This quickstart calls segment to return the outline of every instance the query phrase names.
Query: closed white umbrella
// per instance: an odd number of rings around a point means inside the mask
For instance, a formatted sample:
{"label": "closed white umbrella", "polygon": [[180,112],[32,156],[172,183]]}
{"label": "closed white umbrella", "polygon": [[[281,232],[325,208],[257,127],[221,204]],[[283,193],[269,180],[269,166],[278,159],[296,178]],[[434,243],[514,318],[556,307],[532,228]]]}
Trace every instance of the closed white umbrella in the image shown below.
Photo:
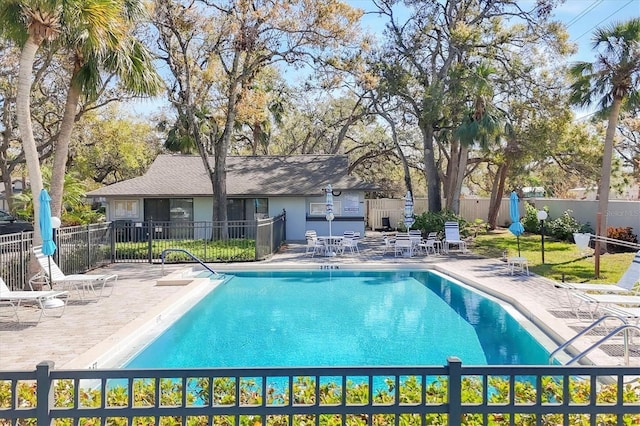
{"label": "closed white umbrella", "polygon": [[414,214],[414,205],[412,195],[410,191],[407,191],[405,198],[404,213],[404,223],[408,231],[415,221]]}
{"label": "closed white umbrella", "polygon": [[332,236],[331,224],[334,218],[333,207],[333,199],[332,188],[331,184],[328,184],[325,190],[326,196],[326,219],[329,223],[329,236]]}

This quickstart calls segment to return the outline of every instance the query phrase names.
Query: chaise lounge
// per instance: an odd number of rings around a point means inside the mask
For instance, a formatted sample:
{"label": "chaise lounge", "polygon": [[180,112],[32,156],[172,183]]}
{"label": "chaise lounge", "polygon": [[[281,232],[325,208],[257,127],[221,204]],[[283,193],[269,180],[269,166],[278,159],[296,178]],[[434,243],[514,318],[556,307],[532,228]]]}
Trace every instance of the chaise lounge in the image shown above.
{"label": "chaise lounge", "polygon": [[64,274],[54,260],[42,253],[41,246],[34,246],[33,251],[41,268],[40,275],[31,279],[43,279],[53,289],[54,285],[59,284],[64,290],[73,289],[77,291],[80,298],[84,299],[85,292],[93,295],[98,299],[103,296],[104,288],[108,286],[112,289],[104,296],[108,296],[112,293],[117,281],[117,274],[76,274],[68,275]]}
{"label": "chaise lounge", "polygon": [[43,291],[16,291],[10,290],[2,278],[0,278],[0,304],[12,307],[14,311],[17,321],[20,322],[18,314],[18,309],[24,303],[32,303],[40,309],[40,314],[38,321],[39,323],[43,316],[49,316],[48,311],[56,309],[61,309],[58,316],[62,316],[66,307],[69,295],[68,291],[55,291],[51,290]]}

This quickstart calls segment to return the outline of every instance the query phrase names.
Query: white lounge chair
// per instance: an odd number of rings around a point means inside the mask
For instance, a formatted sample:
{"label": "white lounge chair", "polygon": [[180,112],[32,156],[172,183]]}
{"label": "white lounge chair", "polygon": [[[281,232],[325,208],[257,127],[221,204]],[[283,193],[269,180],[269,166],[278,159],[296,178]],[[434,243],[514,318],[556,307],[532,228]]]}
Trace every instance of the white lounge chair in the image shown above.
{"label": "white lounge chair", "polygon": [[466,242],[461,238],[459,228],[459,223],[454,221],[445,222],[445,229],[444,250],[446,253],[450,252],[452,245],[457,247],[462,253],[466,253],[467,249]]}
{"label": "white lounge chair", "polygon": [[632,320],[636,325],[640,325],[640,307],[627,307],[616,305],[608,305],[601,307],[604,311],[622,318],[626,320]]}
{"label": "white lounge chair", "polygon": [[42,291],[16,291],[10,290],[2,278],[0,278],[0,304],[13,307],[17,321],[19,322],[18,309],[23,303],[32,303],[40,309],[40,315],[37,322],[39,322],[43,316],[49,316],[48,311],[56,309],[61,309],[58,316],[62,316],[66,307],[69,295],[69,291],[56,291],[52,290]]}
{"label": "white lounge chair", "polygon": [[640,250],[635,255],[630,265],[620,278],[616,284],[596,284],[559,282],[555,284],[557,287],[564,288],[568,290],[576,290],[597,292],[604,293],[637,293],[635,287],[640,284]]}
{"label": "white lounge chair", "polygon": [[[556,282],[555,287],[566,289],[569,303],[578,316],[578,310],[582,302],[590,303],[597,307],[601,303],[606,303],[609,298],[601,299],[603,298],[593,297],[599,294],[637,295],[637,287],[640,283],[640,251],[638,251],[632,260],[630,265],[618,281],[617,284],[598,284],[578,283]],[[578,298],[581,302],[576,306],[573,305],[572,296]]]}
{"label": "white lounge chair", "polygon": [[[611,305],[623,305],[627,307],[640,307],[640,296],[635,295],[613,294],[602,294],[586,293],[577,291],[572,294],[583,302],[592,305],[592,309],[589,312],[592,319],[594,319],[596,313],[601,307]],[[579,305],[574,308],[577,318],[579,315],[578,309],[580,305]]]}
{"label": "white lounge chair", "polygon": [[65,275],[52,258],[43,254],[40,246],[34,246],[33,251],[41,268],[41,277],[45,278],[53,290],[53,286],[57,284],[61,285],[64,290],[73,289],[77,291],[81,299],[84,299],[84,293],[90,293],[99,298],[103,296],[104,287],[110,287],[110,290],[106,297],[112,293],[117,281],[117,274],[77,274]]}

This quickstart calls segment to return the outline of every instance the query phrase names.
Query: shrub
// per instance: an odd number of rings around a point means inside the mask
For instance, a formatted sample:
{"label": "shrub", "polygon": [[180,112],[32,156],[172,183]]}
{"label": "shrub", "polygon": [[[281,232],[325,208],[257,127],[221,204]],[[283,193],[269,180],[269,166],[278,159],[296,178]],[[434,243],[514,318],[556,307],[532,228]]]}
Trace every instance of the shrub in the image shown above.
{"label": "shrub", "polygon": [[[638,239],[636,235],[632,231],[633,228],[629,227],[607,227],[607,237],[609,238],[623,241],[636,244],[638,243]],[[633,248],[622,246],[615,244],[607,244],[607,251],[613,253],[617,253],[631,251],[635,251],[635,249]]]}
{"label": "shrub", "polygon": [[[526,232],[531,233],[540,233],[540,222],[537,217],[538,209],[534,206],[527,202],[525,202],[525,215],[521,221]],[[548,211],[548,208],[544,207],[543,210]]]}
{"label": "shrub", "polygon": [[[576,219],[572,217],[572,210],[566,210],[561,216],[553,220],[549,219],[545,222],[545,234],[559,240],[564,241],[573,242],[573,233],[579,232],[584,233],[589,233],[594,232],[588,224],[580,224]],[[541,232],[540,222],[537,217],[538,209],[529,203],[525,203],[526,213],[522,221],[524,227],[526,232],[540,234]],[[544,205],[543,210],[548,213],[548,207]]]}
{"label": "shrub", "polygon": [[576,219],[571,216],[572,210],[567,210],[558,218],[547,222],[546,226],[547,234],[559,240],[573,242],[573,234],[577,232],[584,232],[584,226],[579,223]]}
{"label": "shrub", "polygon": [[450,211],[446,210],[439,212],[425,212],[417,216],[415,221],[411,228],[412,229],[418,229],[422,231],[423,235],[426,235],[430,232],[438,232],[440,237],[443,237],[444,227],[444,223],[448,221],[457,221],[460,226],[460,232],[462,237],[468,236],[469,232],[467,228],[468,224],[465,220]]}

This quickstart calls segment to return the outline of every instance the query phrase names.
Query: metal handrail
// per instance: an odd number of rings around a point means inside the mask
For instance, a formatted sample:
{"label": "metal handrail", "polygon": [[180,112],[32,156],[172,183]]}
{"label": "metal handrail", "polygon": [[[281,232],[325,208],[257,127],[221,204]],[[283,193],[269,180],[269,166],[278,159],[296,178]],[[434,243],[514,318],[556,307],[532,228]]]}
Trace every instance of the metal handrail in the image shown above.
{"label": "metal handrail", "polygon": [[[552,352],[551,352],[547,361],[551,364],[554,355],[567,347],[579,338],[594,328],[600,323],[607,319],[611,318],[620,320],[624,325],[628,325],[627,321],[623,318],[617,315],[609,314],[605,314],[594,322],[561,345]],[[568,364],[572,362],[577,358],[579,359],[583,357],[586,351],[582,351],[577,357],[570,360]]]}
{"label": "metal handrail", "polygon": [[640,333],[640,327],[630,324],[625,324],[620,326],[619,326],[593,344],[588,348],[575,357],[570,360],[566,365],[572,364],[572,363],[577,361],[599,346],[607,340],[619,333],[619,332],[624,331],[624,355],[625,365],[628,366],[629,364],[629,344],[628,329],[634,329]]}
{"label": "metal handrail", "polygon": [[162,268],[163,274],[164,272],[165,254],[168,252],[181,252],[189,256],[194,260],[216,276],[220,276],[223,275],[218,273],[210,267],[205,264],[204,262],[194,255],[187,250],[174,248],[168,248],[170,249],[165,249],[161,252]]}

